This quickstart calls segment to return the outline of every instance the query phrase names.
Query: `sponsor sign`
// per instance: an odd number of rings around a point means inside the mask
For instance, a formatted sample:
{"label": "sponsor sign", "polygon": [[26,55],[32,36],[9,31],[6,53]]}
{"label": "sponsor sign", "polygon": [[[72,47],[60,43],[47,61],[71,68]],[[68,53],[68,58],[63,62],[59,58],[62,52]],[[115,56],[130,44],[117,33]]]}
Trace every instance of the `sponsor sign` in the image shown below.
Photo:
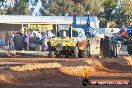
{"label": "sponsor sign", "polygon": [[42,24],[44,25],[40,24],[28,24],[28,27],[26,28],[30,29],[34,29],[45,30],[52,30],[53,28],[53,26],[51,25],[46,25]]}

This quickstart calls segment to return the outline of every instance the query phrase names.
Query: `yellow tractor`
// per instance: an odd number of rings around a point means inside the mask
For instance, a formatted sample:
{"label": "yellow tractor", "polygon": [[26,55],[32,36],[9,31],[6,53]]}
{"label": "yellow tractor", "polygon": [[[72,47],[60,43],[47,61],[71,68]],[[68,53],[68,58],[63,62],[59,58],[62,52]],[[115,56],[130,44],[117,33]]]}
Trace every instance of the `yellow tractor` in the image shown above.
{"label": "yellow tractor", "polygon": [[54,57],[58,57],[62,56],[62,55],[66,57],[73,56],[76,58],[79,57],[87,57],[87,53],[88,55],[87,51],[90,49],[87,49],[87,45],[90,43],[86,40],[85,32],[84,29],[80,28],[74,28],[70,27],[69,29],[64,29],[58,30],[57,35],[56,37],[51,39],[48,43],[49,51],[49,57],[54,58]]}

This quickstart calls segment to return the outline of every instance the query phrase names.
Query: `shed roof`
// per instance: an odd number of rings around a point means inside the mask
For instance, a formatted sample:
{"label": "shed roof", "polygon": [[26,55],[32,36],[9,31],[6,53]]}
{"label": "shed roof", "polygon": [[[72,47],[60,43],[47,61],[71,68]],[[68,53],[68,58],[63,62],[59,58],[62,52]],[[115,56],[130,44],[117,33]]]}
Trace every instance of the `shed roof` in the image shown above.
{"label": "shed roof", "polygon": [[[71,24],[73,21],[73,16],[30,16],[16,15],[0,15],[0,23],[4,23],[17,24],[28,24],[26,23],[30,24],[28,23],[35,24]],[[77,24],[85,24],[87,20],[87,16],[77,16]],[[98,20],[96,16],[90,16],[90,21],[92,22],[96,22],[94,21]]]}

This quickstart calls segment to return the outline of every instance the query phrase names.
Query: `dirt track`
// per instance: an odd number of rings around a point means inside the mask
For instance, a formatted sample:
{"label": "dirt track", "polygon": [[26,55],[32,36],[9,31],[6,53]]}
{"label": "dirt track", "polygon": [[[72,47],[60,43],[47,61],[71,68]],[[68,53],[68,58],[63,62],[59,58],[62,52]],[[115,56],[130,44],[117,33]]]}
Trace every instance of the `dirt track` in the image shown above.
{"label": "dirt track", "polygon": [[[114,78],[118,79],[122,78],[124,79],[128,79],[132,80],[132,57],[125,57],[123,58],[115,58],[99,59],[95,59],[77,58],[79,59],[71,58],[25,58],[0,58],[0,85],[1,83],[0,88],[74,88],[83,88],[81,85],[82,75],[82,71],[85,70],[87,71],[88,75],[88,76],[91,80],[94,79],[114,79]],[[108,86],[108,85],[99,86],[97,87],[97,85],[90,85],[90,88],[113,88],[132,88],[132,84],[125,86],[119,85],[112,85]]]}

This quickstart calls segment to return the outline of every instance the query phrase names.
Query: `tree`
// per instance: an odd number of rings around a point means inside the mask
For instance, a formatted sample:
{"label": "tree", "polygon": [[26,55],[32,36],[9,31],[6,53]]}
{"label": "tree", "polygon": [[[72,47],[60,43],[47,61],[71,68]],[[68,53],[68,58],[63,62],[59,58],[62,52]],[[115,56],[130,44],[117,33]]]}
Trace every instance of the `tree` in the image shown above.
{"label": "tree", "polygon": [[74,12],[76,12],[77,15],[85,15],[85,13],[89,11],[91,15],[95,15],[99,14],[100,10],[101,7],[104,0],[53,0],[50,5],[50,9],[49,10],[50,14],[55,15],[65,15],[66,13],[70,14]]}
{"label": "tree", "polygon": [[8,7],[7,13],[6,14],[8,15],[12,15],[10,14],[15,15],[29,15],[29,11],[25,0],[19,0],[19,2],[17,4],[16,3],[14,7]]}
{"label": "tree", "polygon": [[132,24],[132,0],[124,0],[124,2],[122,4],[122,13],[123,11],[122,22],[123,20],[126,25],[130,25],[131,22]]}
{"label": "tree", "polygon": [[89,11],[91,15],[93,15],[97,16],[100,12],[102,5],[104,1],[105,0],[81,0],[84,2],[82,2],[85,9],[85,12]]}
{"label": "tree", "polygon": [[[114,15],[111,14],[112,12],[115,8],[117,4],[117,1],[115,0],[104,0],[101,8],[104,9],[98,14],[100,21],[101,28],[102,27],[106,27],[107,26],[107,22],[108,23],[112,24],[111,27],[116,27],[117,26],[115,22],[113,22],[117,20],[115,19]],[[103,21],[102,19],[103,17]],[[115,23],[115,24],[114,25],[114,23]]]}
{"label": "tree", "polygon": [[65,15],[66,13],[71,14],[73,12],[75,5],[73,2],[74,1],[68,0],[53,0],[50,4],[49,13],[52,15]]}
{"label": "tree", "polygon": [[105,0],[103,4],[103,8],[104,10],[103,14],[104,18],[106,18],[107,21],[111,21],[113,19],[113,15],[111,14],[112,12],[115,8],[117,4],[116,5],[116,0]]}
{"label": "tree", "polygon": [[50,1],[48,0],[41,0],[43,9],[41,7],[40,12],[42,15],[49,15],[49,11]]}

